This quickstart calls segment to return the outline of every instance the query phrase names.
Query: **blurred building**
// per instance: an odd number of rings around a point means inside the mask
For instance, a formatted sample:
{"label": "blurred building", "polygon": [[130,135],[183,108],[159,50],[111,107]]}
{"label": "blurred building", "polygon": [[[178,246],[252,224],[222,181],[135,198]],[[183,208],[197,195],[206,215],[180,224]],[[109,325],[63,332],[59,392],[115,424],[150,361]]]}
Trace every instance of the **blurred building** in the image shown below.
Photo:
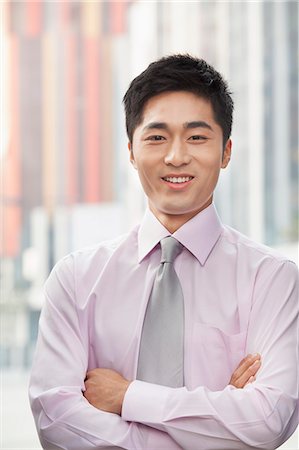
{"label": "blurred building", "polygon": [[5,96],[3,108],[8,116],[3,127],[8,130],[5,145],[1,150],[3,177],[1,192],[3,207],[3,236],[1,252],[2,261],[1,276],[3,284],[1,299],[2,317],[1,356],[3,365],[30,364],[32,345],[36,338],[37,321],[42,301],[41,285],[58,259],[78,246],[88,245],[120,233],[125,229],[126,215],[123,201],[126,191],[126,171],[124,165],[127,153],[120,99],[127,83],[123,75],[125,64],[125,39],[127,2],[96,2],[8,1],[0,7],[3,15],[2,46],[3,52],[2,67]]}
{"label": "blurred building", "polygon": [[58,2],[46,1],[7,1],[3,7],[2,54],[2,82],[4,89],[2,109],[8,111],[1,134],[1,155],[3,174],[1,193],[4,217],[1,278],[3,285],[1,299],[2,318],[1,353],[3,366],[29,365],[37,328],[37,322],[42,300],[41,286],[55,262],[69,251],[123,233],[140,218],[146,203],[136,175],[129,164],[121,100],[130,80],[155,59],[165,54],[187,52],[203,58],[215,66],[229,82],[235,101],[235,118],[233,136],[233,157],[229,168],[223,172],[216,194],[217,207],[224,221],[255,239],[273,246],[286,244],[291,257],[296,257],[298,246],[298,3],[290,1],[280,2],[160,2],[130,1],[92,2],[83,0]]}

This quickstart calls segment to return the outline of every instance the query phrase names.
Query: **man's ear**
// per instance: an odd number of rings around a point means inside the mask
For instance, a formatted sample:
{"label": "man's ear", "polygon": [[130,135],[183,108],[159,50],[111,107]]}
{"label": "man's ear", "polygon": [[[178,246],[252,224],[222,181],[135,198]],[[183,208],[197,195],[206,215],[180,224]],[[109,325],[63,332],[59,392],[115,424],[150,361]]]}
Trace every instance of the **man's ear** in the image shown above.
{"label": "man's ear", "polygon": [[225,147],[223,152],[221,168],[226,168],[229,163],[231,156],[232,147],[232,143],[231,139],[228,139],[225,145]]}
{"label": "man's ear", "polygon": [[134,168],[137,169],[136,164],[136,162],[134,156],[132,145],[132,144],[129,140],[128,144],[128,148],[130,155],[130,161]]}

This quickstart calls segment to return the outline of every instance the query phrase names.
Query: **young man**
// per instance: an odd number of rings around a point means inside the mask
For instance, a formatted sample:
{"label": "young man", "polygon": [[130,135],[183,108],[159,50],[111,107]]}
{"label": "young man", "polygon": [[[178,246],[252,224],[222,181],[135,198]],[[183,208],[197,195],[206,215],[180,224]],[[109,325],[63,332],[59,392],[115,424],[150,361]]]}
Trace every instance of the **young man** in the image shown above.
{"label": "young man", "polygon": [[221,75],[205,62],[186,55],[173,55],[153,63],[132,82],[124,98],[131,164],[136,168],[149,203],[142,224],[126,236],[68,256],[55,266],[45,286],[46,302],[42,312],[37,350],[30,385],[31,404],[43,448],[79,450],[111,448],[160,450],[185,449],[192,450],[275,449],[294,432],[298,422],[298,296],[298,272],[294,264],[221,223],[212,201],[220,170],[228,165],[231,155],[232,98]]}

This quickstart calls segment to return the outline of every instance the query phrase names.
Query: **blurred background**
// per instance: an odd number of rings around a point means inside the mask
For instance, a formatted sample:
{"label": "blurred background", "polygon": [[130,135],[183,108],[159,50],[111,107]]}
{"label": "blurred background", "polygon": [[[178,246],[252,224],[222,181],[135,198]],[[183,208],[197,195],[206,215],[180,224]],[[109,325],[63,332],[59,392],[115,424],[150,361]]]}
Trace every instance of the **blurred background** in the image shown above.
{"label": "blurred background", "polygon": [[[1,329],[0,346],[2,389],[1,449],[40,449],[27,401],[27,384],[37,333],[39,315],[43,302],[42,285],[56,261],[69,252],[128,231],[142,216],[146,203],[135,172],[129,164],[122,103],[122,98],[131,79],[158,57],[172,53],[187,52],[205,59],[219,70],[229,82],[235,102],[235,114],[233,136],[233,157],[229,168],[222,173],[215,197],[216,206],[224,222],[259,241],[276,248],[298,262],[298,1],[292,1],[74,1],[23,1],[1,1],[1,69],[0,73],[1,105],[0,157],[1,161]],[[299,449],[298,438],[296,433],[282,448]]]}

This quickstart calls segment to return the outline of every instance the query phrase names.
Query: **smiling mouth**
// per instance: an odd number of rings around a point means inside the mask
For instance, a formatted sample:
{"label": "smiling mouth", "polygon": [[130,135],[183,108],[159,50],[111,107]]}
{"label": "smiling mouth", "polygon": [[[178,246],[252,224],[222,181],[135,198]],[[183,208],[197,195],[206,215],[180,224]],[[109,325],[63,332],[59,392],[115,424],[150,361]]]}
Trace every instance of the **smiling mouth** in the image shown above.
{"label": "smiling mouth", "polygon": [[184,177],[162,177],[163,180],[168,182],[176,184],[185,183],[192,180],[195,177],[190,176]]}

